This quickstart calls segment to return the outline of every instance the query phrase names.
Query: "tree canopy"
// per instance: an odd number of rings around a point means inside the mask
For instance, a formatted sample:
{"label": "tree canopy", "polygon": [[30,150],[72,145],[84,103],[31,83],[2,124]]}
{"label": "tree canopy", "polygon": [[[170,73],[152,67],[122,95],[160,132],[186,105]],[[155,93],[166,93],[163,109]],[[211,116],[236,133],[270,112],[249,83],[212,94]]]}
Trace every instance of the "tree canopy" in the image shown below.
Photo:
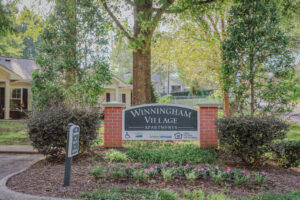
{"label": "tree canopy", "polygon": [[41,108],[64,102],[73,106],[84,105],[88,105],[92,106],[98,103],[99,96],[103,91],[104,84],[108,83],[111,77],[106,56],[107,50],[104,45],[107,45],[107,25],[102,14],[95,5],[94,0],[82,1],[70,0],[66,1],[62,0],[57,0],[54,12],[49,18],[41,36],[41,42],[38,48],[38,56],[35,61],[40,65],[41,69],[34,73],[33,87],[32,90],[36,108]]}
{"label": "tree canopy", "polygon": [[277,8],[276,1],[272,0],[240,0],[235,2],[234,6],[231,8],[228,31],[228,38],[222,43],[223,54],[222,77],[224,84],[222,89],[234,95],[233,107],[242,113],[249,108],[252,116],[259,110],[269,112],[281,112],[286,110],[295,98],[294,65],[291,53],[289,49],[289,39],[280,28],[279,24],[280,20],[280,14]]}

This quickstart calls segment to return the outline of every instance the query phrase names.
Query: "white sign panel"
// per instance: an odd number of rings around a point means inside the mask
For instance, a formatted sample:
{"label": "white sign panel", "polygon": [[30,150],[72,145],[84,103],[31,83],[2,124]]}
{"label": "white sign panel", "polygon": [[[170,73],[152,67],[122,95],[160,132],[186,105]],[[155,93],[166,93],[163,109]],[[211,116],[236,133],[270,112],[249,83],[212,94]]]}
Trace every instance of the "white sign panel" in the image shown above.
{"label": "white sign panel", "polygon": [[128,108],[123,110],[122,117],[122,139],[125,140],[200,140],[199,125],[199,112],[195,109],[188,107],[179,105],[167,104],[147,104],[145,105],[137,106]]}
{"label": "white sign panel", "polygon": [[71,125],[69,128],[69,130],[68,135],[69,133],[68,140],[68,157],[72,157],[78,154],[79,152],[79,141],[80,131],[80,127],[76,125]]}

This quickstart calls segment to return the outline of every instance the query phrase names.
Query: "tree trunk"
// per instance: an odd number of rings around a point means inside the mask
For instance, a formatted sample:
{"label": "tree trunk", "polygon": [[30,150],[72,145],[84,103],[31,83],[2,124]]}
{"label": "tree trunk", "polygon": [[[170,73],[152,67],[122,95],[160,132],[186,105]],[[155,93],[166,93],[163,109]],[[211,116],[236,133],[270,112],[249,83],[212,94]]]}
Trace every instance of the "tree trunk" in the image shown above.
{"label": "tree trunk", "polygon": [[[137,48],[133,52],[133,100],[132,104],[134,105],[147,104],[151,103],[152,96],[151,93],[151,40],[153,31],[149,30],[142,30],[143,25],[143,21],[151,21],[151,12],[149,12],[152,8],[152,0],[148,0],[143,2],[138,3],[134,8],[134,38],[142,38],[142,44],[140,43]],[[139,17],[143,17],[143,20],[140,20]]]}
{"label": "tree trunk", "polygon": [[169,96],[170,90],[169,92],[170,84],[170,72],[169,65],[168,63],[168,68],[167,77],[168,75],[167,79],[168,83],[167,84],[167,93]]}
{"label": "tree trunk", "polygon": [[230,114],[230,108],[229,97],[229,93],[226,91],[222,91],[223,107],[224,112],[223,115],[224,117],[228,117]]}
{"label": "tree trunk", "polygon": [[255,102],[254,85],[254,58],[252,57],[254,57],[251,53],[250,58],[250,82],[249,80],[250,84],[250,102],[251,116],[254,116],[255,108],[254,106]]}
{"label": "tree trunk", "polygon": [[145,50],[139,50],[133,51],[133,100],[132,105],[137,105],[151,103],[151,50],[148,46]]}

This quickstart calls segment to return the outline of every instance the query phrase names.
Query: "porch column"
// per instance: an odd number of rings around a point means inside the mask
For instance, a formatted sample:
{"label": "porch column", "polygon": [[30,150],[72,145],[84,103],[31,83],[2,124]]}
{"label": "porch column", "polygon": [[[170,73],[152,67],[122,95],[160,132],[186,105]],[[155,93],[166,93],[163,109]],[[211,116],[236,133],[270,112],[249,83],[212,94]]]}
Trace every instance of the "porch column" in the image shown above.
{"label": "porch column", "polygon": [[28,111],[32,111],[32,101],[31,88],[28,88],[28,102],[27,107]]}
{"label": "porch column", "polygon": [[115,96],[116,94],[115,101],[118,102],[119,102],[119,87],[117,85],[115,92],[116,90]]}
{"label": "porch column", "polygon": [[5,108],[4,119],[10,119],[10,80],[6,81],[5,82]]}

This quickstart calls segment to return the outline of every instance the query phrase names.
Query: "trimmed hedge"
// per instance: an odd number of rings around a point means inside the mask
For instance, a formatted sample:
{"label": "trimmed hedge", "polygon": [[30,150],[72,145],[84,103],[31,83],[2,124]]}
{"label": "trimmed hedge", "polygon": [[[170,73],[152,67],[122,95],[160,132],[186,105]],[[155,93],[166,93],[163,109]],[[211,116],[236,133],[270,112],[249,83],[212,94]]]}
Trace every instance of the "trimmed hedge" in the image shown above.
{"label": "trimmed hedge", "polygon": [[280,164],[279,165],[284,168],[297,167],[300,165],[300,141],[283,141],[279,143],[275,143],[273,146],[273,152],[279,160]]}
{"label": "trimmed hedge", "polygon": [[99,127],[100,121],[99,115],[96,110],[92,110],[85,108],[72,108],[68,106],[63,105],[59,105],[48,108],[42,111],[33,112],[29,117],[27,122],[28,130],[29,137],[32,142],[33,147],[37,149],[41,153],[47,156],[57,157],[65,151],[66,144],[67,138],[67,127],[68,123],[73,123],[80,126],[80,152],[88,150],[92,143],[97,137],[97,131]]}
{"label": "trimmed hedge", "polygon": [[221,147],[223,148],[233,155],[238,157],[244,162],[248,164],[253,164],[260,163],[264,159],[264,154],[272,151],[272,142],[275,140],[282,139],[286,137],[286,133],[288,129],[288,125],[284,122],[280,120],[273,117],[261,116],[257,116],[253,117],[249,116],[240,117],[224,118],[218,120],[217,123],[218,134]]}
{"label": "trimmed hedge", "polygon": [[213,149],[201,149],[198,147],[191,145],[190,145],[183,148],[177,148],[171,149],[173,148],[150,149],[145,149],[130,148],[126,149],[127,158],[135,162],[150,163],[157,163],[174,162],[179,164],[182,165],[187,163],[192,164],[205,163],[209,163],[211,164],[216,163],[217,159],[217,154],[215,150]]}

